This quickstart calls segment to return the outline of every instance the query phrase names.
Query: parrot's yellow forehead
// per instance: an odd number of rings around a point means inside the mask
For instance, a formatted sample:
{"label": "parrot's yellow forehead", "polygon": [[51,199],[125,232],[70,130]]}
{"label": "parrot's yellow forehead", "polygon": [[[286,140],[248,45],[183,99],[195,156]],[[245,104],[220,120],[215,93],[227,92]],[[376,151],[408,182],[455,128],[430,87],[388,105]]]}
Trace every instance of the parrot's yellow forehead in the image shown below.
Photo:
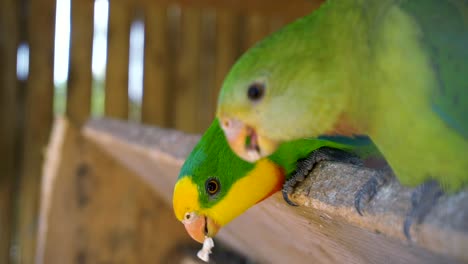
{"label": "parrot's yellow forehead", "polygon": [[196,212],[200,210],[198,193],[197,189],[197,185],[193,182],[191,177],[186,176],[183,177],[176,183],[173,196],[173,203],[174,211],[178,220],[182,221],[186,212]]}

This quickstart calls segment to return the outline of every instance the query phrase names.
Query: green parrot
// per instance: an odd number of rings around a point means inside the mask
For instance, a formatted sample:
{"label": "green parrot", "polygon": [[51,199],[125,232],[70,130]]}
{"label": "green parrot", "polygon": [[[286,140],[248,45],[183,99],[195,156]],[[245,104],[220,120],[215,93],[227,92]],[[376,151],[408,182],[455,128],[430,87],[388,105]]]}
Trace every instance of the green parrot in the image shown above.
{"label": "green parrot", "polygon": [[[218,100],[217,115],[231,147],[236,154],[246,160],[253,161],[271,154],[277,149],[280,143],[301,138],[325,135],[368,135],[386,159],[402,185],[413,187],[436,181],[437,188],[449,193],[457,191],[468,183],[468,159],[465,155],[468,148],[468,0],[327,0],[318,10],[288,25],[265,39],[244,54],[231,69],[224,82]],[[419,195],[413,206],[413,211],[430,197]],[[415,188],[427,194],[431,188]],[[436,197],[442,192],[433,192]]]}
{"label": "green parrot", "polygon": [[[380,154],[368,137],[347,138],[341,137],[327,137],[312,139],[300,139],[282,144],[275,153],[254,163],[247,162],[241,159],[233,153],[228,144],[219,123],[218,119],[215,119],[190,154],[182,167],[174,189],[173,198],[173,206],[176,217],[183,223],[190,236],[198,242],[203,243],[205,236],[214,237],[220,228],[228,223],[252,206],[280,190],[286,180],[296,173],[304,174],[298,167],[298,161],[309,156],[317,149],[324,151],[338,160],[358,164],[362,161],[379,159]],[[307,171],[313,169],[309,167]]]}

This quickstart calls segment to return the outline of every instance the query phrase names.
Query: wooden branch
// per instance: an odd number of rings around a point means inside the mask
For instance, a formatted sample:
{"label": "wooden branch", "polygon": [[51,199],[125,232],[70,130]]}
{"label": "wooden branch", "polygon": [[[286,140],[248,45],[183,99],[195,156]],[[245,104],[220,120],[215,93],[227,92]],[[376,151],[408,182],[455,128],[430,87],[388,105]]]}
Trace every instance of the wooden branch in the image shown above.
{"label": "wooden branch", "polygon": [[[255,206],[229,224],[219,233],[218,237],[243,253],[259,261],[269,263],[308,263],[315,261],[322,263],[456,263],[468,261],[468,252],[465,247],[468,243],[468,192],[462,192],[452,196],[442,197],[421,225],[413,224],[412,236],[415,242],[410,243],[403,237],[402,226],[410,201],[410,190],[402,187],[395,181],[384,187],[378,194],[365,208],[365,215],[361,217],[356,212],[353,205],[354,195],[361,185],[374,174],[375,170],[340,163],[322,162],[295,191],[293,196],[299,207],[288,206],[278,194]],[[185,135],[176,131],[166,130],[110,120],[103,119],[90,121],[84,129],[84,136],[99,145],[146,181],[170,203],[173,187],[184,159],[192,149],[199,137],[191,135]]]}

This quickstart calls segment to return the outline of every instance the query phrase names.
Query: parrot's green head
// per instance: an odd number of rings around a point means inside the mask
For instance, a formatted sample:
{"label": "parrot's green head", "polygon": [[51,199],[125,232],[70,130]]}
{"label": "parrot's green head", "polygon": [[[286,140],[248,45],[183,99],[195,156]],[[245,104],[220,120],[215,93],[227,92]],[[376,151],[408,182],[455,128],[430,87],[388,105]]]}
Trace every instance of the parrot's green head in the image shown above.
{"label": "parrot's green head", "polygon": [[175,186],[173,197],[173,206],[176,217],[181,221],[192,238],[202,244],[206,236],[211,237],[215,236],[219,229],[252,206],[279,190],[284,182],[284,170],[267,159],[262,159],[254,164],[246,162],[239,158],[232,152],[227,143],[222,130],[216,118],[184,163]]}
{"label": "parrot's green head", "polygon": [[228,74],[223,84],[218,100],[217,114],[232,150],[243,159],[252,162],[269,155],[275,151],[280,143],[294,139],[321,135],[328,131],[332,130],[342,104],[343,95],[334,88],[342,84],[341,72],[333,66],[338,55],[323,43],[319,36],[330,37],[322,34],[325,29],[312,27],[314,19],[320,16],[312,14],[289,25],[265,39],[244,54],[236,63]]}

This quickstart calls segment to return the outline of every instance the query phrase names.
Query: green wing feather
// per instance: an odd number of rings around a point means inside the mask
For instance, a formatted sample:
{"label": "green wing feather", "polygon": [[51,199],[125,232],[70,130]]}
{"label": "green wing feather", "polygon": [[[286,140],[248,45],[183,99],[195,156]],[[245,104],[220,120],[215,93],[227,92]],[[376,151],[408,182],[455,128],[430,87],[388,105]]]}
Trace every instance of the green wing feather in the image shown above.
{"label": "green wing feather", "polygon": [[400,7],[405,11],[412,15],[417,22],[423,32],[423,42],[427,51],[430,55],[432,64],[437,76],[438,83],[432,94],[432,103],[433,109],[446,123],[450,127],[460,133],[463,137],[468,138],[468,1],[464,0],[422,0],[414,1],[403,1]]}

